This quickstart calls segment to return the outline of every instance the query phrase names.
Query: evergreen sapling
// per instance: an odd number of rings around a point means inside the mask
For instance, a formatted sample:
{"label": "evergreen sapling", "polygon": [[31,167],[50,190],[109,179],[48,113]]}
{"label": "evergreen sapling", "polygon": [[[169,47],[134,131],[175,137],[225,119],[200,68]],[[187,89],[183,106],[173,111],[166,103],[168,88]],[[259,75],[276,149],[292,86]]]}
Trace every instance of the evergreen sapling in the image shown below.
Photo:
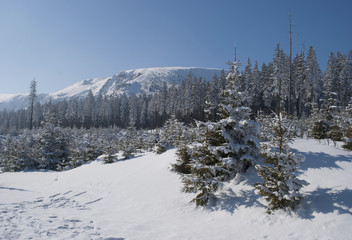
{"label": "evergreen sapling", "polygon": [[289,121],[280,115],[274,118],[272,123],[273,137],[270,143],[262,145],[261,157],[264,159],[264,164],[256,165],[256,169],[259,175],[264,181],[256,184],[255,187],[260,195],[262,195],[268,203],[268,212],[278,209],[295,208],[299,204],[303,197],[299,191],[303,186],[307,184],[304,180],[299,180],[297,176],[300,166],[304,159],[302,156],[298,155],[288,146],[289,140],[289,129],[290,121]]}

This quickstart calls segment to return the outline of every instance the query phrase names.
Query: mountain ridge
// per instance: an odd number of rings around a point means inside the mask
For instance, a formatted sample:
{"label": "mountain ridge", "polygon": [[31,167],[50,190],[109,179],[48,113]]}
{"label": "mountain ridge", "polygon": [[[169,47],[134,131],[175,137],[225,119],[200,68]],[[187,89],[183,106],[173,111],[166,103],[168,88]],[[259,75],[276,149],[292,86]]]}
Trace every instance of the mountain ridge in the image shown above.
{"label": "mountain ridge", "polygon": [[[149,68],[132,69],[121,71],[109,77],[101,78],[96,78],[86,79],[75,83],[63,89],[53,93],[42,93],[38,94],[38,102],[45,102],[50,100],[57,101],[67,100],[73,98],[81,98],[87,96],[91,90],[94,96],[99,94],[106,95],[123,95],[121,94],[131,95],[141,93],[152,93],[160,90],[165,82],[169,87],[173,84],[178,84],[183,80],[187,79],[189,73],[197,77],[200,77],[208,81],[212,79],[216,73],[218,77],[222,70],[214,68],[186,67],[155,67]],[[25,108],[28,106],[29,93],[23,93],[21,94],[0,94],[0,110],[17,110]]]}

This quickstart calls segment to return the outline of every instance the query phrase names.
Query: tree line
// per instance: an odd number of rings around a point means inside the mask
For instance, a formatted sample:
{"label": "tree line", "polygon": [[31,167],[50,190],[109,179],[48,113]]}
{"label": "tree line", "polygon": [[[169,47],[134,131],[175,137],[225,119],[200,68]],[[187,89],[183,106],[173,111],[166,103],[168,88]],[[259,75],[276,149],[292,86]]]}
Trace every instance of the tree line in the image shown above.
{"label": "tree line", "polygon": [[[91,91],[85,98],[74,98],[58,102],[52,101],[41,103],[35,101],[36,87],[36,82],[32,81],[31,86],[30,103],[28,108],[15,111],[0,111],[0,134],[27,128],[31,129],[41,127],[46,113],[51,112],[55,113],[57,117],[57,124],[63,127],[89,128],[94,127],[111,127],[126,128],[132,125],[138,129],[152,129],[160,127],[173,115],[181,121],[187,124],[191,123],[195,120],[205,120],[204,110],[207,102],[211,102],[213,106],[209,117],[214,121],[219,119],[219,110],[218,106],[221,100],[221,95],[226,86],[226,74],[223,70],[219,77],[215,75],[209,82],[197,77],[190,72],[187,79],[182,80],[179,85],[174,84],[170,86],[164,83],[160,90],[152,94],[143,93],[136,95],[111,95],[107,96],[101,95],[94,96]],[[337,54],[331,53],[324,74],[319,66],[314,48],[310,46],[307,54],[303,51],[295,56],[290,69],[290,60],[278,44],[275,50],[272,62],[262,65],[260,70],[257,62],[253,65],[249,58],[246,65],[239,75],[239,91],[248,93],[248,105],[252,110],[254,117],[260,112],[267,114],[283,112],[299,118],[311,116],[314,108],[321,108],[329,100],[337,109],[343,109],[349,104],[352,90],[352,50],[348,55],[338,52]]]}

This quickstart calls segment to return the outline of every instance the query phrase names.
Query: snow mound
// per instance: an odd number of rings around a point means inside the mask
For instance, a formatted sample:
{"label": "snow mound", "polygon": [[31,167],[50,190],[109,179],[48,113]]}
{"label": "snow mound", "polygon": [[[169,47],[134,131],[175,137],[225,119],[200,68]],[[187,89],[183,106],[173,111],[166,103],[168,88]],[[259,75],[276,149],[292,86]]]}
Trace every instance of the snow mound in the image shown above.
{"label": "snow mound", "polygon": [[279,211],[271,215],[266,214],[265,202],[255,191],[252,184],[258,180],[253,169],[245,174],[239,175],[223,189],[222,193],[218,195],[219,200],[217,205],[208,209],[196,208],[189,202],[194,195],[180,192],[181,185],[179,176],[169,170],[170,164],[175,161],[175,150],[170,150],[160,155],[145,153],[128,160],[105,165],[99,160],[72,170],[63,172],[25,172],[0,174],[0,239],[153,239],[303,239],[348,239],[352,233],[350,226],[352,219],[352,154],[332,146],[324,145],[312,140],[297,140],[291,145],[306,157],[300,177],[311,184],[302,190],[305,197],[301,208],[294,215]]}

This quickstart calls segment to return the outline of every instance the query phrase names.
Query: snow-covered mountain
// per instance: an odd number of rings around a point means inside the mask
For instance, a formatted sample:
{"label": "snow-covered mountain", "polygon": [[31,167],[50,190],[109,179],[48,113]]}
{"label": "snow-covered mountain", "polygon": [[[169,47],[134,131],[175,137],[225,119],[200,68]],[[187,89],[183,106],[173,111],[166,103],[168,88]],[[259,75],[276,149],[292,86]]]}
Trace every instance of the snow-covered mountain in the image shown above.
{"label": "snow-covered mountain", "polygon": [[[85,97],[91,90],[94,96],[100,94],[104,95],[121,94],[125,93],[128,95],[142,93],[140,92],[151,93],[157,91],[163,86],[164,82],[169,86],[174,83],[177,84],[187,77],[190,72],[195,76],[200,77],[207,80],[211,80],[215,74],[220,75],[221,71],[220,69],[185,67],[162,67],[158,68],[147,68],[122,71],[110,77],[89,79],[78,82],[64,89],[54,93],[45,94],[41,94],[37,97],[39,101],[48,101],[49,99],[58,101],[73,98]],[[15,110],[23,108],[28,105],[28,94],[0,94],[0,110],[8,109],[9,110]]]}
{"label": "snow-covered mountain", "polygon": [[[29,95],[28,93],[24,93],[22,94],[0,94],[0,111],[7,109],[8,110],[17,110],[22,109],[27,107],[29,102]],[[47,99],[48,94],[38,94],[37,99],[39,101],[43,101],[46,99]]]}

